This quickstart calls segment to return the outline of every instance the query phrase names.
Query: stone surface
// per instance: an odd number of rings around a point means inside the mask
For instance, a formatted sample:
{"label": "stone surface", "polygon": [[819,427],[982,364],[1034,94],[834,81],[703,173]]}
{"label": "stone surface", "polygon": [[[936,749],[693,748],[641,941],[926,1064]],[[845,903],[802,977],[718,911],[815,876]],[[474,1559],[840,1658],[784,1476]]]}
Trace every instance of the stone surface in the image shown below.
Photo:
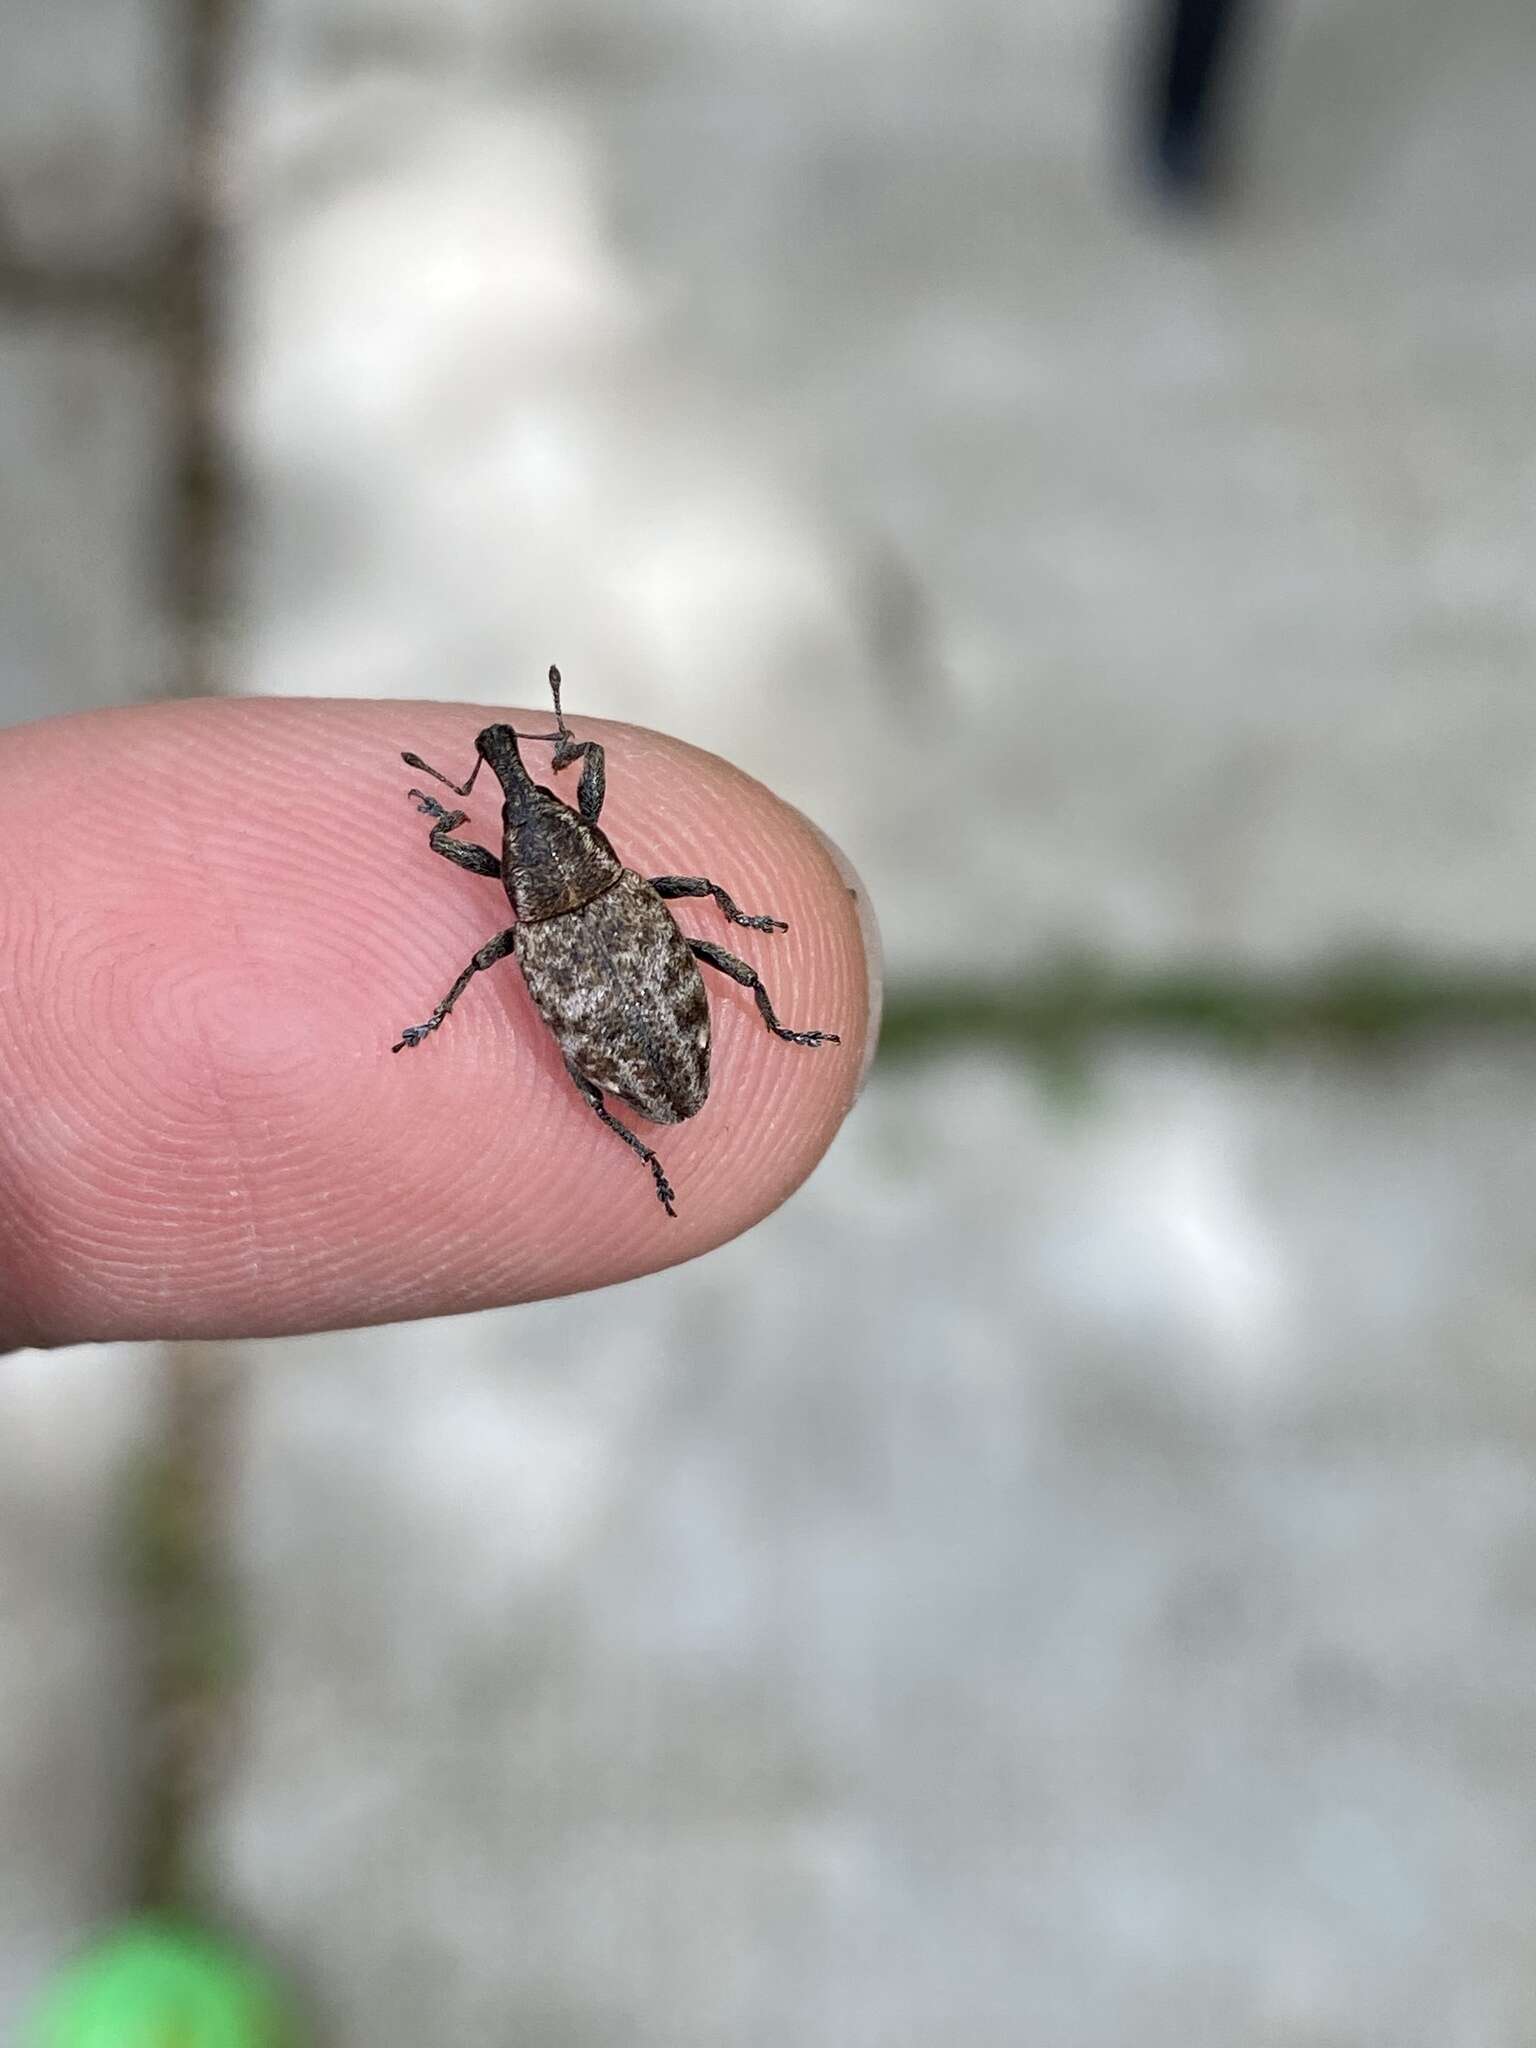
{"label": "stone surface", "polygon": [[821,818],[865,866],[899,969],[1023,965],[1061,943],[1135,962],[1191,954],[1282,964],[1361,945],[1506,961],[1529,951],[1523,874],[1536,858],[1536,699],[1529,687],[1536,473],[1528,422],[1536,212],[1514,201],[1536,174],[1527,99],[1536,15],[1523,1],[1275,9],[1255,56],[1244,180],[1232,209],[1204,223],[1159,216],[1130,180],[1123,132],[1131,16],[1121,3],[726,9],[691,0],[619,11],[602,4],[272,5],[254,14],[236,114],[243,352],[236,425],[255,488],[245,687],[531,700],[551,656],[567,670],[572,708],[658,722],[733,755]]}
{"label": "stone surface", "polygon": [[173,200],[179,142],[180,89],[175,67],[185,39],[187,10],[163,0],[9,0],[1,15],[6,29],[6,62],[0,69],[0,251],[40,271],[122,278],[164,250]]}
{"label": "stone surface", "polygon": [[166,570],[167,396],[163,371],[151,347],[119,328],[41,310],[8,319],[0,302],[0,467],[7,484],[0,501],[0,722],[118,703],[160,693],[166,686]]}
{"label": "stone surface", "polygon": [[1517,2048],[1533,2031],[1530,1689],[1536,1681],[1536,1384],[1529,1373],[1533,1058],[1430,1052],[1387,1073],[1289,1063],[1242,1067],[1129,1049],[1105,1057],[1081,1102],[1046,1096],[1026,1070],[969,1057],[877,1077],[849,1130],[804,1194],[743,1243],[649,1283],[509,1315],[259,1350],[250,1358],[235,1535],[251,1659],[241,1757],[203,1845],[212,1892],[309,1984],[334,2048],[416,2048],[424,2040],[889,2048],[1267,2041],[1351,2048]]}
{"label": "stone surface", "polygon": [[71,1954],[99,1921],[123,1911],[135,1880],[142,1793],[141,1645],[135,1639],[125,1540],[132,1483],[151,1440],[160,1385],[157,1355],[148,1347],[90,1348],[0,1357],[0,2039],[16,2041],[21,2018],[49,1969]]}

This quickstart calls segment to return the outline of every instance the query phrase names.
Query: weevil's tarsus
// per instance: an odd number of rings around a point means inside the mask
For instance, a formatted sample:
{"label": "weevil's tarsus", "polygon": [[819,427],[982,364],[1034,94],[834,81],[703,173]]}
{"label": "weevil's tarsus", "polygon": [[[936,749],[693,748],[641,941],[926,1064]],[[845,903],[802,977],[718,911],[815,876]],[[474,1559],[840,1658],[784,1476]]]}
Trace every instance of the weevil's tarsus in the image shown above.
{"label": "weevil's tarsus", "polygon": [[568,1060],[566,1066],[572,1080],[600,1120],[638,1154],[650,1168],[655,1182],[657,1196],[669,1217],[677,1217],[673,1204],[675,1192],[670,1185],[655,1153],[607,1109],[600,1089],[580,1073]]}
{"label": "weevil's tarsus", "polygon": [[734,924],[763,932],[781,932],[789,930],[788,924],[768,916],[743,913],[723,888],[701,877],[660,876],[651,878],[651,885],[663,899],[711,896],[727,919]]}
{"label": "weevil's tarsus", "polygon": [[687,943],[695,957],[752,990],[759,1011],[768,1029],[782,1040],[812,1048],[826,1043],[837,1044],[841,1042],[836,1033],[817,1031],[795,1031],[782,1025],[776,1015],[767,992],[755,970],[746,963],[713,943],[690,938]]}
{"label": "weevil's tarsus", "polygon": [[409,793],[422,813],[436,819],[428,843],[431,849],[465,870],[499,880],[502,873],[501,861],[486,848],[474,843],[454,840],[449,835],[465,822],[467,814],[461,811],[448,812],[434,799],[413,788]]}
{"label": "weevil's tarsus", "polygon": [[509,927],[480,948],[424,1024],[405,1027],[400,1039],[391,1049],[395,1052],[418,1045],[440,1027],[474,976],[494,965],[513,950],[515,930]]}

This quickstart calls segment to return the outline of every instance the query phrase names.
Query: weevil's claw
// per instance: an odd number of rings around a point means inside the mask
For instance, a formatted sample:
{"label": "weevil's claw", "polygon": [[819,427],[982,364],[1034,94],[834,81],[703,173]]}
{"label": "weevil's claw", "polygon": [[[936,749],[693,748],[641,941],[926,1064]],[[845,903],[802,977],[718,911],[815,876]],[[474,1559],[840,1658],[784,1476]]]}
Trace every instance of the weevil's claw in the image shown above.
{"label": "weevil's claw", "polygon": [[430,1033],[432,1027],[427,1024],[405,1027],[400,1040],[391,1048],[396,1053],[403,1049],[419,1045]]}
{"label": "weevil's claw", "polygon": [[416,806],[420,813],[432,817],[435,821],[435,829],[448,834],[466,821],[468,813],[457,810],[449,812],[436,800],[413,788],[407,795],[416,800]]}
{"label": "weevil's claw", "polygon": [[838,1034],[818,1031],[801,1032],[784,1030],[778,1034],[791,1042],[804,1046],[814,1048],[826,1044],[841,1044]]}
{"label": "weevil's claw", "polygon": [[790,929],[786,923],[765,915],[750,915],[738,913],[734,921],[742,926],[766,933],[784,932]]}

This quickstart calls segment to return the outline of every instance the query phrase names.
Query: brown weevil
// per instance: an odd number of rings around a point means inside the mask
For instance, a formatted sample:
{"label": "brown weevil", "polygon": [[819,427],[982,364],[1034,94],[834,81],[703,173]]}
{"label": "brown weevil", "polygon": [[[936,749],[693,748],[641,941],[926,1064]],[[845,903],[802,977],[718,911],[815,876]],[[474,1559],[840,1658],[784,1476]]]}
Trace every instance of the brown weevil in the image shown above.
{"label": "brown weevil", "polygon": [[[708,1001],[697,962],[703,962],[751,989],[766,1027],[782,1040],[808,1047],[840,1042],[834,1032],[790,1030],[779,1022],[762,982],[751,966],[711,942],[685,936],[663,899],[711,896],[730,923],[760,932],[784,931],[788,926],[768,916],[743,914],[723,888],[699,876],[644,877],[623,865],[598,823],[606,788],[603,746],[574,738],[561,711],[559,670],[549,668],[557,731],[518,735],[508,723],[490,724],[476,736],[476,765],[461,786],[408,751],[403,762],[466,797],[487,762],[504,790],[502,854],[451,837],[467,817],[414,788],[408,794],[433,821],[430,848],[467,871],[501,880],[517,920],[480,948],[424,1024],[406,1027],[393,1052],[418,1045],[441,1025],[473,977],[513,952],[531,996],[556,1040],[571,1078],[597,1116],[648,1164],[665,1212],[674,1217],[673,1191],[654,1152],[605,1107],[610,1094],[653,1123],[672,1124],[697,1115],[709,1094],[711,1033]],[[531,778],[518,750],[518,739],[553,743],[552,771],[583,762],[575,808]]]}

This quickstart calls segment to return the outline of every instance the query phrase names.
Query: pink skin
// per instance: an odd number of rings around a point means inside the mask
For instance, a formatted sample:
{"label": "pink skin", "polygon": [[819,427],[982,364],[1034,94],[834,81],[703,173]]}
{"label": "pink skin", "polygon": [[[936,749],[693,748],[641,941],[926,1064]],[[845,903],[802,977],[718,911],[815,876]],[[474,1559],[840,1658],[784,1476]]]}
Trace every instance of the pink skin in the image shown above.
{"label": "pink skin", "polygon": [[[399,702],[236,700],[169,704],[48,720],[0,736],[0,1344],[287,1333],[451,1313],[600,1286],[690,1258],[740,1233],[775,1207],[810,1173],[853,1103],[871,1027],[870,977],[857,903],[827,847],[802,817],[722,761],[653,732],[574,717],[575,730],[608,746],[609,794],[601,822],[628,866],[719,880],[744,910],[787,918],[791,930],[773,937],[730,927],[709,898],[672,905],[685,932],[713,939],[757,966],[785,1023],[838,1031],[843,1043],[805,1051],[765,1031],[748,991],[705,968],[715,1028],[711,1098],[695,1120],[668,1129],[633,1123],[659,1153],[679,1199],[675,1223],[661,1211],[647,1171],[580,1100],[511,960],[477,978],[440,1032],[416,1050],[390,1055],[402,1025],[424,1018],[474,951],[508,921],[502,888],[432,855],[399,750],[467,775],[485,707]],[[470,797],[463,836],[499,850],[499,789]],[[573,800],[577,771],[551,777],[545,748],[528,747],[530,767]],[[510,714],[525,731],[549,725],[537,707]]]}

